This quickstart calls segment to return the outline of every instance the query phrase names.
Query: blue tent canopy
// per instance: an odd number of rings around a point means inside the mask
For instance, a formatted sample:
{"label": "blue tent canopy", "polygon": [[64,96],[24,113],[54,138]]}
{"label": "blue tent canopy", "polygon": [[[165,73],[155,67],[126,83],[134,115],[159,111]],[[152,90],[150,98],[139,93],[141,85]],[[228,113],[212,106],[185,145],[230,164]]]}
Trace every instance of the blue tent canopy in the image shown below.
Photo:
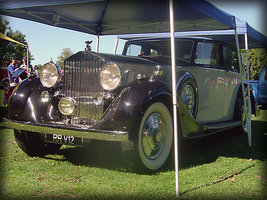
{"label": "blue tent canopy", "polygon": [[[254,29],[247,23],[244,21],[240,20],[236,18],[237,30],[240,48],[245,48],[245,43],[246,43],[244,34],[245,35],[246,33],[248,37],[248,42],[249,48],[266,48],[267,46],[267,37],[262,34]],[[234,46],[236,45],[235,36],[235,32],[232,28],[231,30],[221,30],[195,31],[175,32],[175,36],[202,36],[210,38],[216,40],[228,43]],[[157,34],[152,33],[148,34],[136,34],[118,35],[117,38],[124,39],[146,38],[147,37],[170,37],[170,33],[155,33]]]}
{"label": "blue tent canopy", "polygon": [[[4,15],[20,18],[59,27],[95,35],[111,35],[141,33],[160,33],[169,31],[169,0],[134,0],[136,1],[128,0],[44,0],[4,0],[0,2],[0,13]],[[235,17],[226,13],[204,0],[174,0],[174,11],[175,31],[217,30],[235,28]]]}

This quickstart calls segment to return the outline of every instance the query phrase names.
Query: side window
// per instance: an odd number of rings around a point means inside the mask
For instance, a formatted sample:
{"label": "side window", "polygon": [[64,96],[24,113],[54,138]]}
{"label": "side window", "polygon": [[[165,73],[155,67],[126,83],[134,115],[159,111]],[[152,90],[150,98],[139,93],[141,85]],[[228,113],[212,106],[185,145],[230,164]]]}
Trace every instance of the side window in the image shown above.
{"label": "side window", "polygon": [[218,44],[210,43],[199,42],[198,44],[195,60],[196,65],[197,64],[212,65],[219,66],[220,64],[219,55],[219,46]]}
{"label": "side window", "polygon": [[224,63],[224,67],[228,69],[235,70],[239,72],[239,68],[238,64],[237,53],[234,49],[227,47],[223,47],[223,51]]}
{"label": "side window", "polygon": [[142,53],[141,50],[141,46],[132,44],[130,46],[129,44],[126,55],[129,56],[137,56],[141,54]]}
{"label": "side window", "polygon": [[162,51],[158,51],[154,49],[151,49],[150,51],[150,55],[155,55],[160,56],[158,55],[163,55],[163,52]]}

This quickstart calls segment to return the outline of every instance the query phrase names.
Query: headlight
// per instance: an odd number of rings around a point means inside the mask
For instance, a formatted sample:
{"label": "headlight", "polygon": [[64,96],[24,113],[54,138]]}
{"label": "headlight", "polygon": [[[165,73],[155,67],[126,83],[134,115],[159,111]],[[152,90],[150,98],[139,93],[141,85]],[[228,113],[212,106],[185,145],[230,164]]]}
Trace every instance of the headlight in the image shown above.
{"label": "headlight", "polygon": [[53,87],[61,78],[62,75],[61,72],[60,68],[53,63],[47,63],[41,68],[40,75],[40,80],[43,86],[49,88]]}
{"label": "headlight", "polygon": [[122,76],[122,72],[119,67],[115,64],[111,63],[107,63],[101,68],[100,73],[100,82],[102,86],[105,90],[111,91],[116,89],[121,83]]}
{"label": "headlight", "polygon": [[68,98],[62,98],[59,102],[58,107],[60,112],[64,115],[71,115],[75,112],[77,105],[75,100],[71,98],[67,97]]}

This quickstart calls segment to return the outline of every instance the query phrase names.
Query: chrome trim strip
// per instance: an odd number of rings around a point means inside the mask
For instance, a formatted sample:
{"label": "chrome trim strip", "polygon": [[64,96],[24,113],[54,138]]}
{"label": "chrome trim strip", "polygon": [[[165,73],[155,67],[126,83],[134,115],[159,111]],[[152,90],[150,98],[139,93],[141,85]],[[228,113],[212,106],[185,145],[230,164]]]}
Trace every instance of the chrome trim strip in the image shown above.
{"label": "chrome trim strip", "polygon": [[111,141],[122,141],[126,142],[129,141],[128,132],[118,131],[99,130],[83,128],[71,127],[62,125],[48,124],[39,124],[28,122],[23,122],[14,120],[6,119],[4,118],[3,126],[14,129],[41,133],[52,134],[60,134],[68,136],[80,137],[82,138],[98,140]]}

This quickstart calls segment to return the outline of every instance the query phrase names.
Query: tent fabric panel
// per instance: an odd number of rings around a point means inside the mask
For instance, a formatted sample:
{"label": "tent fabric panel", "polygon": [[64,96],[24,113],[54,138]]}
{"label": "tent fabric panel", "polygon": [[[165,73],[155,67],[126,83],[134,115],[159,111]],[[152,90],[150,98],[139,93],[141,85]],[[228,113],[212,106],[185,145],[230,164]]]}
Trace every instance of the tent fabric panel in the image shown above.
{"label": "tent fabric panel", "polygon": [[6,40],[11,42],[19,44],[23,46],[27,47],[27,45],[17,41],[7,36],[0,32],[0,39]]}
{"label": "tent fabric panel", "polygon": [[103,1],[107,2],[109,0],[4,0],[0,2],[0,8],[5,9],[15,9],[19,8],[36,7],[46,6],[57,5],[61,5],[77,3],[92,2],[96,2]]}
{"label": "tent fabric panel", "polygon": [[[11,16],[59,27],[73,30],[96,35],[110,35],[121,34],[144,33],[157,33],[169,31],[169,14],[168,10],[169,0],[156,0],[152,1],[146,0],[134,0],[136,1],[127,0],[123,1],[119,0],[77,0],[49,1],[39,0],[28,0],[24,1],[14,0],[11,0],[1,3],[0,12],[5,15]],[[176,31],[180,31],[216,29],[225,29],[234,28],[233,21],[234,17],[221,11],[208,2],[201,0],[178,0],[174,2],[174,15]]]}

